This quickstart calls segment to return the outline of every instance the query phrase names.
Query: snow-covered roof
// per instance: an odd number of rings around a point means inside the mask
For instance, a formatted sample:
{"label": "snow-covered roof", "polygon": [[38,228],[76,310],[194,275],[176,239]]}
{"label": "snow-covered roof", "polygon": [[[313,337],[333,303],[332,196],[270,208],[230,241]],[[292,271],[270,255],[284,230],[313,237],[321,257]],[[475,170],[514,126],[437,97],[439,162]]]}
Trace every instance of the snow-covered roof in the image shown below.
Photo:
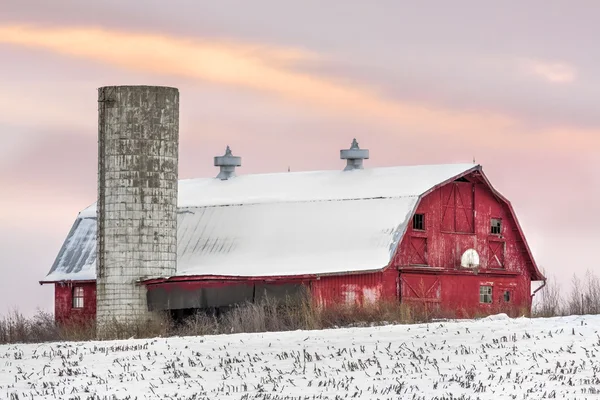
{"label": "snow-covered roof", "polygon": [[45,280],[51,281],[72,280],[96,280],[96,220],[95,216],[91,218],[78,216],[69,233],[50,271]]}
{"label": "snow-covered roof", "polygon": [[[420,196],[436,186],[478,167],[472,164],[434,165],[392,167],[345,171],[329,171],[244,175],[227,180],[209,178],[179,180],[178,215],[178,260],[177,275],[206,275],[251,277],[264,276],[315,275],[378,270],[388,265]],[[51,270],[43,282],[95,279],[96,214],[95,203],[80,213]]]}

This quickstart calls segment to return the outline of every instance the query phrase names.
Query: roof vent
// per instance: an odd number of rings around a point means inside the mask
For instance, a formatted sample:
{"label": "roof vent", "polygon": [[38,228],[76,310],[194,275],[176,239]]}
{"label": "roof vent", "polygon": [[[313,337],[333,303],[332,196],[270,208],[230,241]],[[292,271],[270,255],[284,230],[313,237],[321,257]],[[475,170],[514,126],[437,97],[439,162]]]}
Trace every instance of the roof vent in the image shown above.
{"label": "roof vent", "polygon": [[357,169],[363,169],[363,159],[369,159],[369,149],[360,149],[357,141],[354,138],[350,148],[351,149],[340,150],[340,158],[347,160],[347,165],[344,169],[344,171],[352,170]]}
{"label": "roof vent", "polygon": [[241,157],[233,156],[229,146],[227,146],[224,156],[218,156],[214,157],[214,165],[220,167],[220,171],[216,178],[224,180],[237,176],[235,174],[235,167],[241,166]]}

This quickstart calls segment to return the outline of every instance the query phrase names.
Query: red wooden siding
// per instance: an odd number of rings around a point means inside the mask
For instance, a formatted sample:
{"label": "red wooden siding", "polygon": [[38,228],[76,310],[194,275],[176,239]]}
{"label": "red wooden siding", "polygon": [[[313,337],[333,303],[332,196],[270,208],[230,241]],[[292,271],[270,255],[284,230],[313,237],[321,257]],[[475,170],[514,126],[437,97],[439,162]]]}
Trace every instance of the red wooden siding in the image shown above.
{"label": "red wooden siding", "polygon": [[395,302],[398,298],[398,280],[397,270],[390,268],[383,271],[370,273],[341,275],[337,276],[324,276],[310,282],[311,291],[313,298],[319,306],[346,305],[364,305],[371,304],[378,301],[388,302],[390,301]]}
{"label": "red wooden siding", "polygon": [[[60,323],[75,322],[94,320],[96,315],[96,284],[93,282],[77,282],[75,283],[55,283],[55,320]],[[74,307],[73,300],[74,289],[80,286],[83,290],[83,307],[79,308]]]}
{"label": "red wooden siding", "polygon": [[319,306],[348,305],[364,305],[378,302],[387,296],[384,287],[383,275],[380,271],[375,273],[343,275],[335,276],[324,276],[311,281],[311,291],[313,298]]}

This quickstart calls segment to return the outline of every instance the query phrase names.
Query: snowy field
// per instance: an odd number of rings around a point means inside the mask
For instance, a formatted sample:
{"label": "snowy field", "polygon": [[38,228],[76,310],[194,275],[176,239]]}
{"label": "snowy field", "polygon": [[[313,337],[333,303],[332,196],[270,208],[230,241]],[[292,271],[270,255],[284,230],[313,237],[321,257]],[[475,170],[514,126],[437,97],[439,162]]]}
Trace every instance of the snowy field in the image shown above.
{"label": "snowy field", "polygon": [[416,325],[296,332],[100,342],[0,346],[0,399],[9,399],[352,399],[539,399],[550,398],[591,399],[600,397],[600,316],[571,317],[548,319],[509,319],[500,315],[477,321],[444,322]]}

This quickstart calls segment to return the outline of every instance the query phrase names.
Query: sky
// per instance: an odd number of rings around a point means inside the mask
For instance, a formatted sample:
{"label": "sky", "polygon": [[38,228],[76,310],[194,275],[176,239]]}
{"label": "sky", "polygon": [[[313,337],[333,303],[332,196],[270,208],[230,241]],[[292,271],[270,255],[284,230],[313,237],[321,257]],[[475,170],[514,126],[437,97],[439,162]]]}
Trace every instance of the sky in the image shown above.
{"label": "sky", "polygon": [[369,2],[354,0],[316,1],[240,0],[104,1],[100,2],[25,0],[3,0],[0,4],[0,266],[0,313],[17,309],[26,314],[53,309],[53,288],[38,285],[50,268],[78,212],[95,201],[97,180],[97,87],[112,85],[169,85],[180,89],[180,178],[217,176],[212,157],[223,154],[226,144],[243,159],[239,174],[344,168],[338,150],[348,147],[354,137],[371,152],[366,167],[438,163],[471,162],[475,158],[496,188],[512,202],[537,262],[550,277],[567,286],[572,275],[599,267],[595,259],[600,221],[600,73],[600,54],[597,50],[599,1],[544,0],[489,2],[458,0],[454,2],[383,0]]}

